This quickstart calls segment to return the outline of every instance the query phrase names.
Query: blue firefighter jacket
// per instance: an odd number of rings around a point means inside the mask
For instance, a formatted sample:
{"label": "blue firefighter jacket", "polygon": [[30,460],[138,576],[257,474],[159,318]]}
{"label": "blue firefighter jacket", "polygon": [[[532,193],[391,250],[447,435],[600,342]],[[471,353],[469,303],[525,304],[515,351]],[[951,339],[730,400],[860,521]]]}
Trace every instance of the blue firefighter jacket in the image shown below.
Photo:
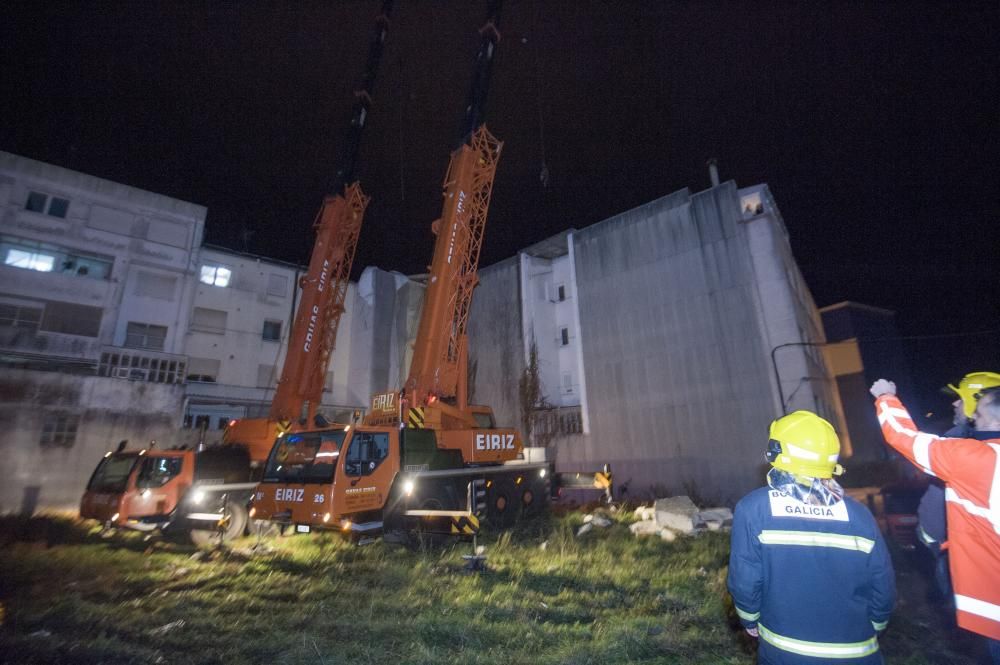
{"label": "blue firefighter jacket", "polygon": [[743,627],[757,627],[759,634],[758,662],[776,665],[811,663],[882,663],[876,634],[885,629],[895,601],[895,576],[887,549],[873,515],[864,506],[847,496],[830,506],[809,505],[766,486],[747,494],[735,507],[727,584]]}

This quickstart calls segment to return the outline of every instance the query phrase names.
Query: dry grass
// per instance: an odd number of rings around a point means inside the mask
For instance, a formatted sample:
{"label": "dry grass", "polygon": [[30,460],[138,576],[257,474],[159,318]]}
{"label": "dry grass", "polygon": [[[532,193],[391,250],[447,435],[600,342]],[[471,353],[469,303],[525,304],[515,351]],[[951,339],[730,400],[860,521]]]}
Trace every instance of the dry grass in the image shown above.
{"label": "dry grass", "polygon": [[[715,532],[671,543],[631,537],[623,514],[612,527],[575,537],[582,515],[571,513],[524,523],[515,532],[482,536],[489,559],[486,573],[466,573],[461,556],[470,552],[470,543],[413,550],[379,542],[358,548],[328,533],[276,539],[254,552],[252,538],[230,550],[203,554],[185,546],[124,534],[102,539],[93,525],[62,518],[0,520],[0,599],[6,612],[0,634],[0,661],[7,663],[269,663],[560,664],[638,663],[717,664],[753,663],[752,644],[734,624],[724,587],[729,536]],[[905,598],[882,645],[891,663],[971,663],[968,640],[953,652],[933,610]],[[903,566],[901,576],[918,574]]]}

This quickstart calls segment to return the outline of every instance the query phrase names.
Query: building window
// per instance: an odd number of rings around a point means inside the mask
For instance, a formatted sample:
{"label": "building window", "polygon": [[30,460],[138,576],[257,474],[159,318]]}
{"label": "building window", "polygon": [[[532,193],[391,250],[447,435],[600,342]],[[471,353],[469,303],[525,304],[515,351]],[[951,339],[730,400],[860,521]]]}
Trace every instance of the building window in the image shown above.
{"label": "building window", "polygon": [[566,347],[569,343],[569,331],[567,327],[560,328],[561,345]]}
{"label": "building window", "polygon": [[221,366],[221,361],[217,359],[189,357],[188,361],[186,381],[191,382],[207,382],[212,383],[217,382],[217,380]]}
{"label": "building window", "polygon": [[51,301],[46,303],[39,329],[46,332],[93,337],[98,337],[103,313],[101,308],[62,302]]}
{"label": "building window", "polygon": [[68,211],[69,202],[66,198],[52,197],[40,192],[30,191],[25,206],[26,210],[50,215],[59,218],[65,218]]}
{"label": "building window", "polygon": [[281,335],[282,322],[275,320],[265,320],[263,324],[262,337],[264,341],[280,341]]}
{"label": "building window", "polygon": [[202,265],[200,275],[200,281],[203,283],[223,287],[227,287],[230,282],[232,272],[230,268],[220,265]]}
{"label": "building window", "polygon": [[113,262],[110,258],[85,255],[51,245],[9,236],[0,237],[0,253],[3,257],[4,264],[13,267],[44,272],[56,272],[100,279],[109,279]]}
{"label": "building window", "polygon": [[195,307],[193,312],[191,328],[193,330],[215,334],[225,334],[228,315],[226,311],[199,307]]}
{"label": "building window", "polygon": [[146,271],[139,271],[136,278],[134,291],[136,295],[151,298],[169,301],[173,301],[175,296],[177,280],[176,277],[163,275]]}
{"label": "building window", "polygon": [[287,289],[288,279],[286,275],[274,274],[273,273],[269,275],[267,290],[267,294],[270,295],[280,297],[285,297],[287,293]]}
{"label": "building window", "polygon": [[573,377],[571,373],[564,373],[562,376],[563,393],[568,394],[573,394]]}
{"label": "building window", "polygon": [[124,346],[130,348],[137,348],[163,351],[165,344],[165,340],[168,328],[164,326],[159,326],[150,324],[134,322],[128,322],[127,326],[126,337]]}
{"label": "building window", "polygon": [[136,381],[143,381],[159,383],[181,383],[185,374],[185,360],[178,360],[177,355],[171,358],[157,357],[152,355],[135,352],[117,353],[103,352],[101,356],[98,372],[98,376],[111,377]]}
{"label": "building window", "polygon": [[55,264],[55,255],[38,250],[34,250],[11,248],[5,248],[4,257],[4,263],[9,266],[43,272],[52,272]]}
{"label": "building window", "polygon": [[196,415],[188,414],[184,416],[184,429],[190,429],[207,430],[210,425],[210,415]]}
{"label": "building window", "polygon": [[565,285],[558,285],[558,301],[565,301],[566,297]]}
{"label": "building window", "polygon": [[276,384],[277,378],[275,375],[275,365],[258,364],[258,368],[257,381],[256,386],[262,388],[272,388]]}
{"label": "building window", "polygon": [[42,309],[38,308],[12,305],[6,304],[0,304],[0,327],[6,327],[23,329],[38,330],[42,314]]}
{"label": "building window", "polygon": [[42,447],[60,447],[69,448],[74,445],[78,427],[79,417],[75,415],[57,414],[52,414],[45,417],[39,442]]}
{"label": "building window", "polygon": [[48,212],[50,216],[61,218],[65,218],[68,211],[69,202],[68,200],[56,197],[52,197],[49,203]]}

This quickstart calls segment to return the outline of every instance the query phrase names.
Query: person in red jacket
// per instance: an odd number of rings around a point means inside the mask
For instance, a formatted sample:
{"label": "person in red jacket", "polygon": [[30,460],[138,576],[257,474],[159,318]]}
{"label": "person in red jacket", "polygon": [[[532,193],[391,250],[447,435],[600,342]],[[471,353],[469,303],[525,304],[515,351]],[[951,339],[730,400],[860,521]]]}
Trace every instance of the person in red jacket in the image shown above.
{"label": "person in red jacket", "polygon": [[925,472],[944,480],[947,509],[947,527],[949,562],[958,626],[987,637],[993,662],[1000,665],[1000,389],[984,389],[979,397],[973,418],[975,430],[970,438],[948,438],[918,431],[911,417],[897,397],[895,383],[880,378],[871,387],[878,419],[888,444]]}

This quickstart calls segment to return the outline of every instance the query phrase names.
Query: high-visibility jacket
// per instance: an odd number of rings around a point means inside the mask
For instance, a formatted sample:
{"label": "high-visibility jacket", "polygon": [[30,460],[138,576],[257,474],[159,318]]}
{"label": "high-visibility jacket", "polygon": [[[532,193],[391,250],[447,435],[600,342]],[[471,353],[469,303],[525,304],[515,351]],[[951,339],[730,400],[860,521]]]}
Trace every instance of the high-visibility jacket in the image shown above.
{"label": "high-visibility jacket", "polygon": [[807,504],[766,486],[747,495],[735,506],[727,584],[743,626],[759,629],[758,662],[779,665],[800,665],[804,663],[882,663],[876,634],[885,628],[896,599],[894,574],[888,551],[875,519],[863,505],[847,496],[830,507]]}
{"label": "high-visibility jacket", "polygon": [[946,483],[949,564],[959,626],[993,639],[1000,639],[1000,437],[983,441],[965,438],[945,438],[918,431],[907,411],[895,396],[883,395],[876,400],[876,410],[885,438],[890,445],[926,473],[939,477]]}

